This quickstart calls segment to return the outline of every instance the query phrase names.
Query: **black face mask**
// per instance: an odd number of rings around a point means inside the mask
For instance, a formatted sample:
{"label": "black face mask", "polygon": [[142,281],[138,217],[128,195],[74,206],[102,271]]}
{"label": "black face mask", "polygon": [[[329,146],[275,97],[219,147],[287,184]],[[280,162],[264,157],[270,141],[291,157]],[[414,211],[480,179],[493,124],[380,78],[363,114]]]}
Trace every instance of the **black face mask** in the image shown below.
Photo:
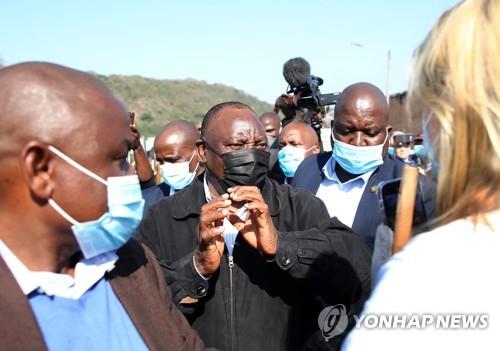
{"label": "black face mask", "polygon": [[[239,185],[252,185],[262,188],[269,169],[269,152],[253,148],[230,152],[229,152],[219,156],[223,160],[224,168],[224,174],[223,178],[218,180],[219,184],[224,192],[227,192],[227,189]],[[214,152],[214,150],[206,143],[209,148]]]}

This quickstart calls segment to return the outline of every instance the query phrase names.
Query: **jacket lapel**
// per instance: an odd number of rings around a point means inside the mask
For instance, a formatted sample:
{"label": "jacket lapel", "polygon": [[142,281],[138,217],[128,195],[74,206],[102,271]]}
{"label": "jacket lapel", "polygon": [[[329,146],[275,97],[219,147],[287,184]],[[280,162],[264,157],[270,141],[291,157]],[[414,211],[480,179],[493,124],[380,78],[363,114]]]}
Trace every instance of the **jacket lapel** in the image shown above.
{"label": "jacket lapel", "polygon": [[311,173],[309,178],[310,180],[306,186],[306,190],[309,190],[311,193],[316,194],[318,190],[320,185],[324,178],[323,168],[330,158],[333,152],[326,152],[318,154],[317,159],[316,167],[313,169],[311,169]]}
{"label": "jacket lapel", "polygon": [[388,180],[396,178],[400,176],[401,172],[398,173],[397,163],[388,157],[386,157],[383,164],[375,171],[369,179],[363,193],[357,208],[352,228],[354,232],[360,234],[370,247],[373,248],[372,239],[371,239],[375,234],[376,227],[382,222],[382,214],[379,207],[376,192],[376,188],[379,183],[384,180]]}
{"label": "jacket lapel", "polygon": [[172,207],[173,211],[172,216],[176,219],[182,219],[187,217],[191,215],[199,215],[201,206],[205,203],[204,180],[204,173],[202,173],[194,179],[194,180],[189,186],[178,192],[174,195],[173,199],[174,203]]}

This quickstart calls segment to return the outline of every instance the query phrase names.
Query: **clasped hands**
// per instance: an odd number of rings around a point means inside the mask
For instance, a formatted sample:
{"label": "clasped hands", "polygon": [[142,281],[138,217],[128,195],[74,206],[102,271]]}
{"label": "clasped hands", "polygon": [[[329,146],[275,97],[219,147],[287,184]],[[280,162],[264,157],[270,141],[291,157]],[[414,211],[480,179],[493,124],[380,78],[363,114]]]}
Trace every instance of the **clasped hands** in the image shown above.
{"label": "clasped hands", "polygon": [[[195,264],[198,272],[204,276],[208,276],[213,273],[219,268],[225,245],[223,235],[224,230],[223,223],[224,218],[228,219],[231,224],[235,227],[247,242],[251,246],[267,256],[275,256],[277,247],[277,233],[269,213],[269,208],[263,198],[259,188],[255,186],[237,186],[228,189],[228,192],[221,197],[202,206],[200,214],[199,233],[199,245],[195,252]],[[243,206],[248,210],[249,214],[246,219],[240,219],[236,212]]]}

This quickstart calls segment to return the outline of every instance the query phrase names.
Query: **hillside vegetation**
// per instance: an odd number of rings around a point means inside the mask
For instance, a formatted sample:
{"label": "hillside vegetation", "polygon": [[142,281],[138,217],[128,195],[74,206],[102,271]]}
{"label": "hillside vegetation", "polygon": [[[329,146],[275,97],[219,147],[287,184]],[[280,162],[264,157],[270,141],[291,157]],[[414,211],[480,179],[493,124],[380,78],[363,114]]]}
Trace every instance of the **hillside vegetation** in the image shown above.
{"label": "hillside vegetation", "polygon": [[96,74],[98,78],[113,90],[126,105],[129,110],[136,112],[136,122],[143,136],[154,136],[166,122],[178,119],[183,119],[195,122],[200,121],[209,108],[220,102],[229,101],[238,101],[248,104],[259,114],[273,110],[271,105],[232,87],[219,84],[209,84],[205,82],[192,79],[180,80],[160,80],[134,76],[114,75],[108,76]]}

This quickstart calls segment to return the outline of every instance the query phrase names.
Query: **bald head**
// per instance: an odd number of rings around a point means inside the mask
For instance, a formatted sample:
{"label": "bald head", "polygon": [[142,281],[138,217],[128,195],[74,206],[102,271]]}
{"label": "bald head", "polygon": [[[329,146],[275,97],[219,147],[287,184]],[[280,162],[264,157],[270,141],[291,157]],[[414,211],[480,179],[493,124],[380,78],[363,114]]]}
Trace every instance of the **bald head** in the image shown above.
{"label": "bald head", "polygon": [[176,163],[191,161],[190,166],[190,172],[194,169],[198,163],[198,159],[195,155],[196,144],[200,137],[197,129],[194,123],[183,120],[176,120],[178,121],[169,122],[160,132],[155,138],[154,147],[157,160],[161,164],[165,162]]}
{"label": "bald head", "polygon": [[[108,89],[94,77],[86,73],[50,63],[33,62],[19,64],[4,68],[0,72],[0,122],[2,126],[0,130],[1,153],[18,148],[26,141],[34,138],[49,143],[60,145],[70,140],[74,144],[83,138],[90,139],[95,138],[102,128],[110,125],[111,114],[122,114],[127,119],[126,110]],[[96,143],[88,143],[85,147],[90,148],[97,147]],[[85,129],[85,133],[78,132]]]}
{"label": "bald head", "polygon": [[319,141],[318,136],[314,130],[309,124],[301,122],[293,122],[285,126],[282,131],[279,138],[280,142],[280,149],[288,145],[293,146],[301,147],[307,150],[315,146],[316,146],[319,152]]}
{"label": "bald head", "polygon": [[388,106],[386,98],[382,91],[374,85],[369,83],[361,82],[349,86],[342,92],[336,105],[335,106],[335,118],[337,118],[347,114],[360,118],[376,115],[382,117],[387,123],[388,117]]}
{"label": "bald head", "polygon": [[199,138],[199,133],[194,123],[188,121],[182,120],[178,120],[171,122],[167,123],[157,136],[156,136],[154,144],[155,152],[157,152],[161,149],[170,144],[185,144],[194,146]]}
{"label": "bald head", "polygon": [[264,126],[266,131],[266,135],[276,138],[278,137],[279,131],[281,126],[281,122],[279,117],[276,113],[272,112],[269,112],[265,113],[260,116],[260,120]]}
{"label": "bald head", "polygon": [[[17,244],[36,249],[41,247],[40,242],[51,242],[55,249],[59,244],[70,250],[66,253],[70,255],[79,247],[71,230],[71,222],[48,204],[55,203],[77,222],[84,222],[99,219],[107,209],[107,195],[105,186],[67,160],[62,154],[103,179],[133,174],[127,161],[127,156],[134,139],[131,131],[128,111],[107,88],[94,77],[86,73],[50,63],[21,63],[0,70],[0,182],[2,197],[0,204],[0,226],[10,228],[10,234],[0,235],[0,239],[13,245]],[[31,217],[29,223],[21,220],[27,216]],[[35,231],[26,229],[33,225],[37,226]],[[39,270],[51,270],[55,267],[45,267]],[[43,257],[39,253],[28,257]]]}
{"label": "bald head", "polygon": [[338,140],[356,146],[371,146],[383,143],[386,137],[388,128],[388,105],[385,97],[381,90],[375,86],[369,83],[356,83],[346,88],[342,93],[335,107],[335,117],[332,125],[333,129],[333,136]]}

